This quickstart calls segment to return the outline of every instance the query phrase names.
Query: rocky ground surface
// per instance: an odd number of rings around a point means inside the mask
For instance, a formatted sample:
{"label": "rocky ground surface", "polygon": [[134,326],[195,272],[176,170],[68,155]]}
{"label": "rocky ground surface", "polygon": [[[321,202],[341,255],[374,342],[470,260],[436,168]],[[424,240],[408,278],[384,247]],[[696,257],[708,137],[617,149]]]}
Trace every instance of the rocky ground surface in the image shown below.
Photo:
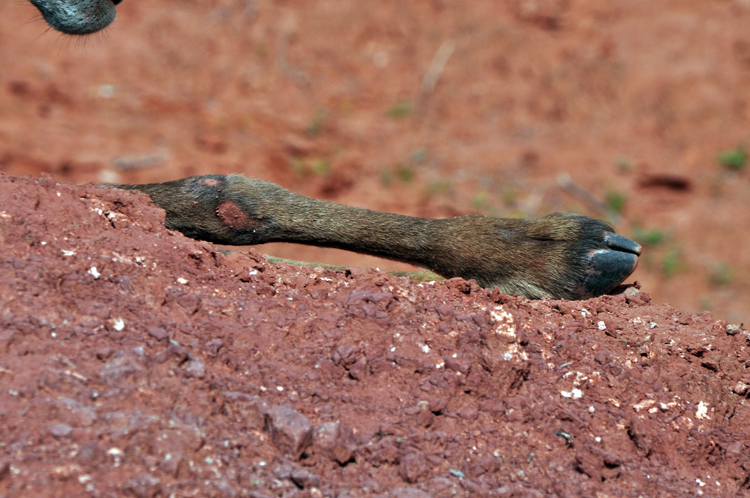
{"label": "rocky ground surface", "polygon": [[744,327],[652,302],[649,294],[635,290],[580,302],[525,299],[498,294],[460,279],[421,284],[377,270],[337,271],[269,264],[258,252],[224,254],[211,244],[191,240],[163,228],[164,215],[143,194],[3,175],[0,188],[0,497],[131,496],[301,497],[600,496],[738,496],[750,486],[748,334]]}
{"label": "rocky ground surface", "polygon": [[[747,334],[740,322],[750,320],[750,252],[745,250],[750,223],[750,177],[746,155],[750,141],[750,1],[680,2],[528,0],[420,1],[127,0],[119,4],[117,21],[104,35],[81,39],[60,37],[33,20],[37,12],[28,2],[0,2],[0,172],[43,179],[1,178],[0,188],[0,497],[44,496],[288,496],[735,496],[749,493]],[[491,293],[461,280],[422,285],[375,270],[327,271],[270,264],[255,250],[230,254],[163,229],[163,213],[137,194],[71,184],[163,181],[190,175],[232,172],[269,180],[302,194],[373,209],[429,217],[475,214],[533,217],[564,210],[610,219],[620,232],[645,245],[636,278],[643,289],[584,302],[530,301]],[[276,256],[356,266],[407,269],[403,265],[348,253],[289,245],[258,248]]]}

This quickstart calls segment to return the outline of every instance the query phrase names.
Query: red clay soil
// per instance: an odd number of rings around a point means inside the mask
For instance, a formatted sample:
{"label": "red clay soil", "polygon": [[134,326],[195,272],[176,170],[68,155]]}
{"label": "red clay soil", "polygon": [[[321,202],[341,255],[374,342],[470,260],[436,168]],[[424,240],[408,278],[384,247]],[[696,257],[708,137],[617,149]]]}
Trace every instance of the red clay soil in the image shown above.
{"label": "red clay soil", "polygon": [[[0,1],[0,172],[43,179],[0,178],[0,498],[31,496],[156,497],[685,496],[750,496],[749,335],[739,323],[750,320],[750,170],[720,165],[719,152],[750,144],[750,1],[432,0],[420,1],[124,0],[107,34],[82,40],[48,34],[28,1]],[[164,214],[139,194],[71,184],[163,181],[195,174],[234,172],[273,181],[295,192],[372,209],[437,218],[469,213],[532,217],[562,210],[615,220],[617,231],[644,243],[644,255],[635,275],[644,290],[582,302],[534,301],[500,295],[459,280],[423,285],[376,270],[329,271],[270,264],[254,250],[232,254],[163,229]],[[294,259],[403,270],[403,265],[347,253],[275,244],[262,251]],[[565,193],[557,183],[563,172],[620,215]]]}
{"label": "red clay soil", "polygon": [[647,293],[631,288],[626,293],[583,301],[526,300],[483,289],[461,279],[421,284],[377,270],[336,271],[271,264],[254,250],[226,255],[209,243],[194,241],[163,227],[164,213],[140,193],[2,175],[0,189],[0,497],[117,496],[318,497],[583,496],[738,496],[750,487],[749,333],[707,314],[693,315],[653,301]]}
{"label": "red clay soil", "polygon": [[[678,1],[612,0],[376,0],[123,0],[114,23],[102,37],[67,38],[50,31],[27,0],[0,1],[0,171],[20,176],[50,173],[57,182],[134,183],[170,180],[190,175],[234,172],[271,181],[298,193],[377,210],[432,217],[472,214],[536,217],[560,210],[605,217],[596,203],[582,202],[559,188],[557,177],[567,173],[591,194],[620,210],[621,218],[613,217],[618,232],[644,243],[645,252],[635,277],[655,300],[691,312],[707,310],[728,321],[750,323],[750,163],[738,171],[717,162],[718,153],[750,142],[750,0]],[[280,244],[261,251],[290,259],[403,270],[395,263],[330,250]]]}

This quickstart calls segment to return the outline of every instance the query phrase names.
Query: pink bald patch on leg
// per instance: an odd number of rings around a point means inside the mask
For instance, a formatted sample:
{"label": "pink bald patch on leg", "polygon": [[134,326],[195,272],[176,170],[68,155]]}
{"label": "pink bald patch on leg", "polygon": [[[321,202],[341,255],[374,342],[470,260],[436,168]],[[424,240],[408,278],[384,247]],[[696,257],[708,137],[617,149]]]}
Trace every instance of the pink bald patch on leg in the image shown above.
{"label": "pink bald patch on leg", "polygon": [[219,180],[212,178],[200,178],[197,183],[199,183],[209,187],[212,187],[217,188],[221,186],[221,182]]}
{"label": "pink bald patch on leg", "polygon": [[232,201],[226,201],[218,206],[216,212],[218,217],[224,225],[234,230],[243,229],[252,229],[256,228],[260,225],[259,221],[251,216]]}

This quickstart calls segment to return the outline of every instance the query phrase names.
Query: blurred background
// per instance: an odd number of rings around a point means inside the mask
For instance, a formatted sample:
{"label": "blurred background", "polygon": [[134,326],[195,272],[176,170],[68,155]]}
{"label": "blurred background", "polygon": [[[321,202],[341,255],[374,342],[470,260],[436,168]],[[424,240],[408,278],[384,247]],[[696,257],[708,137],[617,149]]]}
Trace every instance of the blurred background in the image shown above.
{"label": "blurred background", "polygon": [[[0,171],[16,175],[49,173],[59,182],[153,182],[199,174],[236,172],[271,181],[302,194],[367,208],[419,216],[444,217],[468,214],[535,217],[557,211],[570,211],[610,220],[619,232],[644,244],[644,255],[634,277],[654,299],[694,313],[705,309],[730,322],[750,321],[750,164],[750,0],[643,1],[553,0],[431,0],[362,2],[353,0],[123,0],[115,23],[103,34],[80,39],[49,31],[28,2],[0,2]],[[400,269],[405,265],[333,250],[274,244],[258,247],[265,253],[301,260]]]}

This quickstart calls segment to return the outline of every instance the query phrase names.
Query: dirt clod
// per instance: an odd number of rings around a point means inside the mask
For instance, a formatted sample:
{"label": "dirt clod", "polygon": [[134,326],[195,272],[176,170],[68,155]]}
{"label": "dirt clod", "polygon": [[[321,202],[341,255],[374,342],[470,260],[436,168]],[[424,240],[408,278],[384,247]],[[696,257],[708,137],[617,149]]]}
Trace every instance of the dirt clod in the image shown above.
{"label": "dirt clod", "polygon": [[312,437],[312,428],[308,419],[303,415],[289,407],[285,406],[272,406],[265,414],[266,429],[270,434],[272,443],[282,452],[294,458],[299,459],[310,444]]}
{"label": "dirt clod", "polygon": [[352,429],[347,425],[340,422],[328,422],[322,424],[316,428],[314,435],[314,444],[316,449],[329,458],[343,465],[349,462],[352,458],[356,450],[356,441]]}

